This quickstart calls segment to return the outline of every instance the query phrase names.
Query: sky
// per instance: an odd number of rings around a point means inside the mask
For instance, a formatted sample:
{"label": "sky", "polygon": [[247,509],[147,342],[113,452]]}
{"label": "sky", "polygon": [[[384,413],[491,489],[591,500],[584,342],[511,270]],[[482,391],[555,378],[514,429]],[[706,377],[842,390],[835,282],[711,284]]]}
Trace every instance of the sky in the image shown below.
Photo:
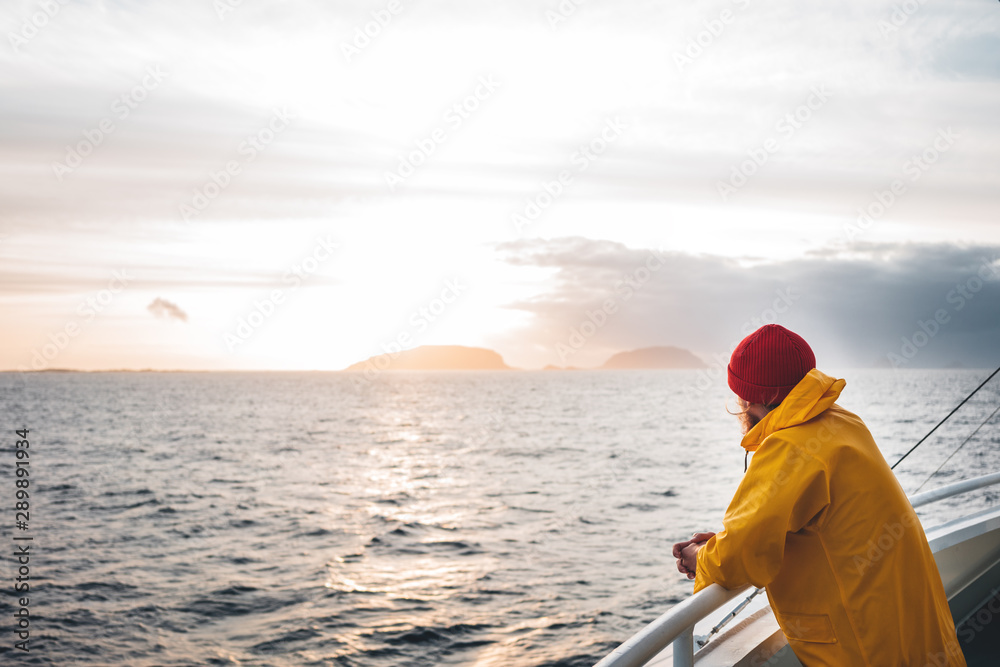
{"label": "sky", "polygon": [[790,2],[509,1],[383,0],[359,2],[208,0],[171,2],[10,1],[0,19],[0,369],[335,370],[376,354],[432,343],[495,348],[512,367],[596,366],[617,351],[653,345],[683,346],[715,364],[751,329],[773,320],[800,333],[815,347],[819,366],[992,367],[1000,363],[1000,132],[1000,6],[985,0],[942,3],[854,0],[821,7]]}

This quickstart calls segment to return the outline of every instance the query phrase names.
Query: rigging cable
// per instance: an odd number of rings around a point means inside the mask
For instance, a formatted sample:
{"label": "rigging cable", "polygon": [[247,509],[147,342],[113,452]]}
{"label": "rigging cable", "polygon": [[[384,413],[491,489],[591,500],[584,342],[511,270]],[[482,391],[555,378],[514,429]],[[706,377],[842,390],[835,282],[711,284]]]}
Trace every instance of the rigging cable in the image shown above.
{"label": "rigging cable", "polygon": [[919,492],[930,479],[934,477],[955,454],[964,447],[964,445],[972,439],[979,431],[982,427],[992,420],[995,415],[1000,411],[1000,405],[998,405],[996,409],[951,453],[945,460],[914,492],[915,493]]}
{"label": "rigging cable", "polygon": [[921,444],[970,399],[1000,371],[1000,366],[964,399],[943,419],[936,425],[894,464],[890,468],[895,469],[899,464]]}

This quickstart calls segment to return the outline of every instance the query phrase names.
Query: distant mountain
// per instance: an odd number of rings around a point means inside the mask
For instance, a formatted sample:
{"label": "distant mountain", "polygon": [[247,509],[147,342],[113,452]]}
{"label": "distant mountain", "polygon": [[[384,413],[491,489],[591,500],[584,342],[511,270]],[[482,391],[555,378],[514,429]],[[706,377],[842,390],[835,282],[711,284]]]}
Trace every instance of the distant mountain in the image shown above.
{"label": "distant mountain", "polygon": [[490,349],[452,345],[427,345],[393,354],[388,353],[371,357],[364,361],[353,364],[344,370],[348,371],[393,370],[510,370],[498,353]]}
{"label": "distant mountain", "polygon": [[670,346],[659,346],[639,349],[615,354],[606,361],[600,368],[605,369],[699,369],[708,367],[701,360],[689,351],[684,349]]}

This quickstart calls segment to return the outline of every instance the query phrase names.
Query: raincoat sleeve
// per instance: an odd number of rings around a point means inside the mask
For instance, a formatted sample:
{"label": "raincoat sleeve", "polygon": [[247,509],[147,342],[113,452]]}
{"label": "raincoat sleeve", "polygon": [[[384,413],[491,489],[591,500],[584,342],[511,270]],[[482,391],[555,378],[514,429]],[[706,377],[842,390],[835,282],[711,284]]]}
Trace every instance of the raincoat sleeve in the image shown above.
{"label": "raincoat sleeve", "polygon": [[775,434],[765,440],[758,449],[723,519],[724,529],[708,541],[698,554],[695,587],[695,593],[714,582],[729,590],[750,584],[759,587],[769,585],[782,566],[787,535],[801,530],[814,521],[822,521],[824,510],[830,503],[829,474],[824,464],[797,445]]}

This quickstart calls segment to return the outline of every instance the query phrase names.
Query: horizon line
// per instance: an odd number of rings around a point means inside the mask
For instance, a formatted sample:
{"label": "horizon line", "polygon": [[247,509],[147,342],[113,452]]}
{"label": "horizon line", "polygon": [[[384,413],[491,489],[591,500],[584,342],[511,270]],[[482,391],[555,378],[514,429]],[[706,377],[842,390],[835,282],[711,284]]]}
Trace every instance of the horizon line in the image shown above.
{"label": "horizon line", "polygon": [[[326,369],[287,369],[265,368],[233,369],[197,369],[119,368],[97,369],[62,368],[46,368],[44,369],[0,369],[0,374],[29,373],[35,374],[52,373],[269,373],[366,373],[370,370]],[[599,367],[574,367],[570,368],[558,367],[520,368],[515,367],[501,368],[438,368],[416,369],[379,369],[376,373],[455,372],[550,372],[559,371],[568,372],[591,371],[613,372],[618,371],[701,371],[710,370],[707,366],[703,368],[607,368]],[[888,366],[866,365],[841,366],[842,370],[890,370],[894,371],[917,370],[991,370],[990,366],[916,366],[893,368]]]}

